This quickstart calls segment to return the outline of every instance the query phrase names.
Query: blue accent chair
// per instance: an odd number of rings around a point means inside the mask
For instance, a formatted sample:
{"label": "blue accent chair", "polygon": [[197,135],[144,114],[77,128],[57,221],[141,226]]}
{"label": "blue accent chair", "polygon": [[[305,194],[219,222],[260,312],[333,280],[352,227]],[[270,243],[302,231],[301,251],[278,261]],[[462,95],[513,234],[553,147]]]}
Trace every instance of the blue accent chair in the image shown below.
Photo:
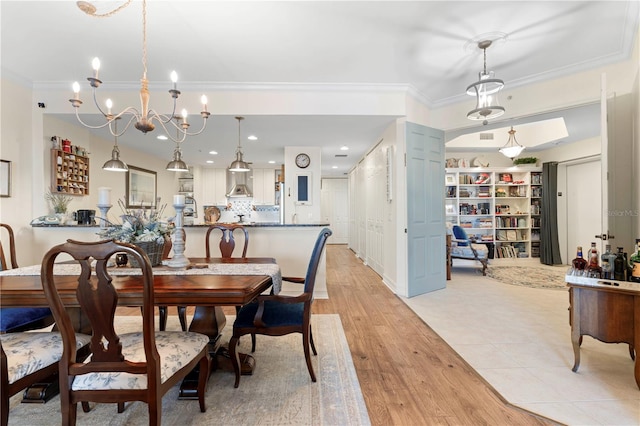
{"label": "blue accent chair", "polygon": [[240,359],[236,347],[240,337],[247,334],[257,334],[273,336],[281,336],[293,333],[301,333],[303,338],[303,346],[307,367],[312,381],[317,382],[311,361],[309,347],[317,355],[311,331],[311,307],[313,300],[313,293],[318,266],[327,240],[333,233],[329,228],[323,228],[319,234],[313,249],[305,278],[289,277],[283,277],[281,280],[304,285],[303,292],[297,296],[288,296],[277,294],[261,295],[254,301],[244,306],[237,312],[237,316],[233,326],[233,334],[229,343],[230,356],[236,377],[234,387],[238,388],[241,374]]}
{"label": "blue accent chair", "polygon": [[478,244],[468,237],[464,228],[454,224],[453,229],[453,233],[452,244],[450,250],[450,259],[458,258],[457,259],[475,260],[481,263],[483,268],[482,270],[483,276],[485,276],[488,263],[488,249],[486,245],[482,244]]}
{"label": "blue accent chair", "polygon": [[[0,334],[5,333],[19,332],[43,328],[55,323],[52,314],[49,308],[0,308]],[[6,260],[4,248],[0,240],[0,270],[4,270],[18,268],[16,256],[14,232],[10,226],[0,222],[0,228],[5,228],[8,233],[10,265]]]}

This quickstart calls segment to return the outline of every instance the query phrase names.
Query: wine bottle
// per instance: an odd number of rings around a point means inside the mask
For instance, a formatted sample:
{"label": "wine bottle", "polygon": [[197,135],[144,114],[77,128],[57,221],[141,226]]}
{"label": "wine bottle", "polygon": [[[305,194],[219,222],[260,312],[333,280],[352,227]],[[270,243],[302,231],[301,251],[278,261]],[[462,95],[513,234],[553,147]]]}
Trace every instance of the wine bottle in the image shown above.
{"label": "wine bottle", "polygon": [[640,239],[636,239],[636,251],[630,256],[629,261],[630,271],[629,281],[640,283]]}
{"label": "wine bottle", "polygon": [[605,253],[603,253],[601,257],[602,263],[602,279],[614,279],[614,272],[613,274],[614,263],[616,256],[611,250],[611,245],[607,244],[605,249]]}
{"label": "wine bottle", "polygon": [[624,256],[623,247],[618,247],[618,251],[615,258],[614,263],[614,279],[620,281],[626,281],[626,264]]}
{"label": "wine bottle", "polygon": [[576,258],[572,260],[573,274],[575,275],[582,276],[584,273],[585,268],[587,264],[587,261],[583,258],[582,247],[583,246],[579,246],[577,247],[577,251]]}
{"label": "wine bottle", "polygon": [[595,242],[592,242],[588,254],[588,263],[586,269],[586,276],[593,278],[601,278],[602,269],[599,264],[599,255],[597,247]]}

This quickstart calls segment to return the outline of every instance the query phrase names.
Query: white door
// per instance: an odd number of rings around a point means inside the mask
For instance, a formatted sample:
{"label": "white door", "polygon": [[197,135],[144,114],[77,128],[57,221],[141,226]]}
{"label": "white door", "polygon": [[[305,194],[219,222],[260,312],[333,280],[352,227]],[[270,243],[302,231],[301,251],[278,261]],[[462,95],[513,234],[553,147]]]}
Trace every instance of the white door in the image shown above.
{"label": "white door", "polygon": [[601,234],[602,218],[602,209],[599,208],[601,203],[602,195],[601,189],[602,185],[600,172],[602,160],[597,160],[575,164],[570,164],[566,166],[567,226],[567,264],[575,257],[577,246],[582,246],[585,259],[591,242],[596,242],[599,249],[600,244],[595,236]]}
{"label": "white door", "polygon": [[330,224],[330,227],[333,233],[331,238],[326,244],[346,244],[348,240],[349,208],[348,184],[347,179],[323,179],[321,187],[321,210],[322,220]]}

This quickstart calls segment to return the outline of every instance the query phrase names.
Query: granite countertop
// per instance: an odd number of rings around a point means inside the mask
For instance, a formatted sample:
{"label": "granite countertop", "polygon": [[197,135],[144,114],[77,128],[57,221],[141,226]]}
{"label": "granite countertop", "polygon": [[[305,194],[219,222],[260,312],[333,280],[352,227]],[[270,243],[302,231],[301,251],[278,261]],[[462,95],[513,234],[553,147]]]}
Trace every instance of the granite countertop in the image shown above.
{"label": "granite countertop", "polygon": [[[330,225],[327,223],[317,223],[295,224],[281,224],[278,222],[237,222],[233,223],[217,223],[223,225],[241,225],[245,227],[323,227]],[[201,223],[203,224],[184,225],[183,228],[189,228],[208,227],[215,224],[209,224]]]}

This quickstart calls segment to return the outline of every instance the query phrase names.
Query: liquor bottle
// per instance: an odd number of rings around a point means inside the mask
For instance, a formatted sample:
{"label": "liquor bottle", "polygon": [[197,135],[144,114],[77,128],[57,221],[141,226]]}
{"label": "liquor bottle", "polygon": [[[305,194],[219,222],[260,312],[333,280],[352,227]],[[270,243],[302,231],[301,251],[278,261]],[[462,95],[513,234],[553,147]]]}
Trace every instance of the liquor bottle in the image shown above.
{"label": "liquor bottle", "polygon": [[586,276],[593,278],[601,278],[602,270],[599,264],[599,254],[595,242],[592,242],[588,254],[588,263],[586,269]]}
{"label": "liquor bottle", "polygon": [[603,253],[601,257],[602,263],[602,278],[607,279],[614,279],[614,272],[613,274],[614,263],[616,256],[611,250],[611,245],[607,244],[606,246],[605,253]]}
{"label": "liquor bottle", "polygon": [[583,257],[582,251],[582,247],[578,245],[577,250],[577,254],[575,259],[573,259],[572,264],[573,270],[573,274],[579,276],[583,275],[587,262]]}
{"label": "liquor bottle", "polygon": [[629,264],[631,272],[629,277],[629,281],[640,283],[640,239],[636,239],[636,252],[631,255],[629,259]]}
{"label": "liquor bottle", "polygon": [[620,281],[626,281],[626,264],[623,249],[623,247],[618,247],[618,251],[615,258],[614,263],[614,279]]}

